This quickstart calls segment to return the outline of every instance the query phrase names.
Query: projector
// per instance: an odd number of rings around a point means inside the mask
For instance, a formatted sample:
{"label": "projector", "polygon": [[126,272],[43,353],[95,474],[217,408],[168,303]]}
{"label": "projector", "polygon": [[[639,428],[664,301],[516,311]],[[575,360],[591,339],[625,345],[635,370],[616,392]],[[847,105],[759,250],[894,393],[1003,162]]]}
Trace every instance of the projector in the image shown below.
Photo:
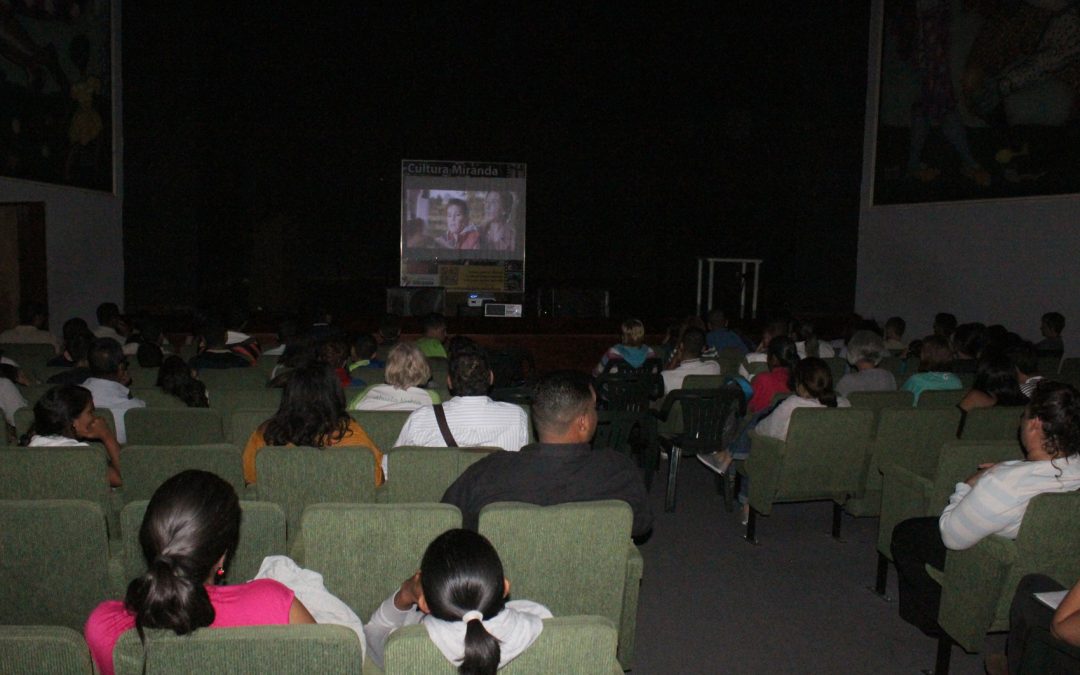
{"label": "projector", "polygon": [[494,296],[484,295],[477,293],[469,293],[467,299],[467,307],[482,307],[485,302],[492,302],[495,300]]}
{"label": "projector", "polygon": [[516,304],[498,303],[490,302],[484,305],[484,317],[509,317],[522,318],[522,304]]}

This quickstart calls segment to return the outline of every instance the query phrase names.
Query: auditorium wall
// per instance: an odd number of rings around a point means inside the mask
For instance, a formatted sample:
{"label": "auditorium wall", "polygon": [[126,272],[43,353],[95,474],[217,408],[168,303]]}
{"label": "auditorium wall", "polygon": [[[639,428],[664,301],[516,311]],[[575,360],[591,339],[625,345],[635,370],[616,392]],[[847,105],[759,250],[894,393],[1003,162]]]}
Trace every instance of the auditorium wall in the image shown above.
{"label": "auditorium wall", "polygon": [[882,321],[895,314],[908,321],[908,339],[928,334],[935,311],[952,311],[961,322],[1001,323],[1028,339],[1039,340],[1039,316],[1048,311],[1061,311],[1068,320],[1064,336],[1067,354],[1080,356],[1080,226],[1080,195],[1069,196],[877,206],[872,205],[883,1],[875,0],[871,20],[856,289],[856,312]]}

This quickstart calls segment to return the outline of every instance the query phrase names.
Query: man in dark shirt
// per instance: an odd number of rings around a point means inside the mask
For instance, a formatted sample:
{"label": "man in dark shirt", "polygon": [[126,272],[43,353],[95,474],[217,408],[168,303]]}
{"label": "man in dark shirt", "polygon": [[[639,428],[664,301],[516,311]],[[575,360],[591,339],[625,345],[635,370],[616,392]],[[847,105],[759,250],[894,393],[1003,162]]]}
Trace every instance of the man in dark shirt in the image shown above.
{"label": "man in dark shirt", "polygon": [[524,502],[544,506],[563,503],[615,499],[627,502],[634,512],[632,535],[639,540],[651,531],[653,518],[640,471],[628,457],[610,449],[592,449],[589,444],[597,426],[596,397],[586,374],[568,371],[551,373],[537,383],[532,406],[532,418],[540,442],[524,446],[517,452],[495,452],[469,467],[443,495],[442,502],[457,506],[463,514],[464,528],[477,528],[480,509],[490,503],[506,501]]}

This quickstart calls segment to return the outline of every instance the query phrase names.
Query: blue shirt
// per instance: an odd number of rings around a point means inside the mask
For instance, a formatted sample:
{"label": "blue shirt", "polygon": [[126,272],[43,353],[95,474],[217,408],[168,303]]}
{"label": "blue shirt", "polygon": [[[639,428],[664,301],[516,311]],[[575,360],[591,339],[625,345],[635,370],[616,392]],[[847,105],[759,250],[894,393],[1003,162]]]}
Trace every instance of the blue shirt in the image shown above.
{"label": "blue shirt", "polygon": [[741,338],[733,331],[726,329],[717,329],[709,332],[706,336],[707,345],[719,351],[725,348],[734,348],[739,350],[740,354],[744,355],[748,352],[748,348]]}

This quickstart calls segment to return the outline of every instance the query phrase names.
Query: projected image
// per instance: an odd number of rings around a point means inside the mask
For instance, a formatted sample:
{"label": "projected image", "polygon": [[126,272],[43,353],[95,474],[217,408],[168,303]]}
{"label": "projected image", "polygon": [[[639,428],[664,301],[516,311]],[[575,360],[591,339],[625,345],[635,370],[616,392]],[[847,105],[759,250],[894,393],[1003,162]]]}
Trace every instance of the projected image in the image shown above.
{"label": "projected image", "polygon": [[403,230],[404,250],[433,249],[514,253],[518,239],[514,206],[520,201],[514,191],[487,190],[483,191],[440,190],[414,190],[406,190],[406,215]]}

